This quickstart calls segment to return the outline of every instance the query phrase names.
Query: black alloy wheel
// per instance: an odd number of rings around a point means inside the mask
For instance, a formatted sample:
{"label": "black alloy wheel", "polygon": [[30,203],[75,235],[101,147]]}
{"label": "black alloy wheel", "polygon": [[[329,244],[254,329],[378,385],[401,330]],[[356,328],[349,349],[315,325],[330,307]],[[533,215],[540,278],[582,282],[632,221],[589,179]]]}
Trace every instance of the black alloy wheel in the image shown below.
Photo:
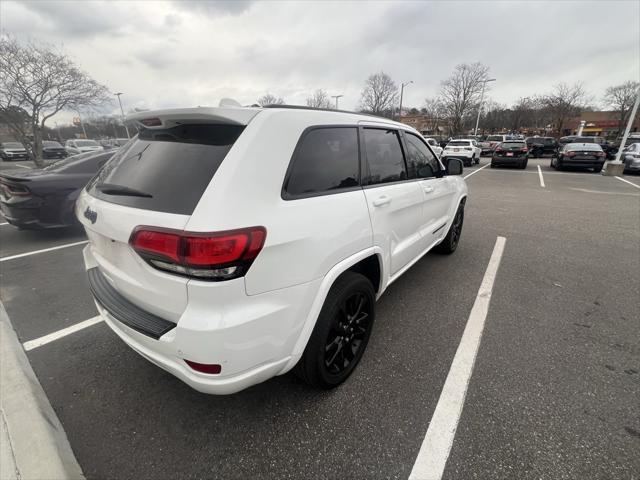
{"label": "black alloy wheel", "polygon": [[435,252],[443,254],[451,254],[456,250],[460,240],[464,219],[464,204],[461,204],[458,208],[456,214],[447,234],[440,244],[437,245],[434,249]]}
{"label": "black alloy wheel", "polygon": [[328,334],[325,345],[325,351],[324,364],[329,374],[334,375],[340,375],[348,369],[358,355],[360,347],[369,329],[369,320],[371,313],[370,300],[363,291],[355,291],[348,297],[342,300]]}
{"label": "black alloy wheel", "polygon": [[351,271],[347,271],[340,276],[330,289],[305,350],[294,371],[305,382],[317,388],[328,389],[338,386],[348,378],[362,358],[372,331],[375,318],[375,290],[370,280],[362,274]]}

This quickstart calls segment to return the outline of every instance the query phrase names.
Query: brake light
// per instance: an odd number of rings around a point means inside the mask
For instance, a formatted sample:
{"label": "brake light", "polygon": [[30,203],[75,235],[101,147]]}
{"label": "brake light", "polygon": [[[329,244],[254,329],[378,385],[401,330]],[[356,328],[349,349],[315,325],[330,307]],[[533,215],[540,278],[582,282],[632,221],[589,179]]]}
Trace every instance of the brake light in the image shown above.
{"label": "brake light", "polygon": [[220,281],[244,276],[264,245],[266,234],[265,227],[254,227],[224,232],[204,233],[179,231],[140,226],[135,229],[130,238],[130,245],[142,258],[155,268],[187,276],[208,280]]}
{"label": "brake light", "polygon": [[502,151],[502,148],[498,146],[498,147],[495,148],[496,153],[497,152],[500,151]]}
{"label": "brake light", "polygon": [[472,147],[465,147],[464,150],[471,151],[472,149]]}
{"label": "brake light", "polygon": [[162,124],[161,120],[158,118],[147,118],[149,119],[144,119],[139,122],[148,127],[159,126],[163,125]]}
{"label": "brake light", "polygon": [[598,152],[597,151],[596,156],[600,157],[604,157],[605,155],[605,153],[603,152]]}
{"label": "brake light", "polygon": [[521,149],[521,152],[525,152],[524,153],[528,152],[528,149],[526,148]]}
{"label": "brake light", "polygon": [[572,151],[568,151],[566,155],[569,157],[572,157],[576,155],[576,152]]}
{"label": "brake light", "polygon": [[14,185],[10,184],[2,183],[2,187],[6,193],[12,196],[28,196],[31,194],[30,190],[26,187],[19,185]]}

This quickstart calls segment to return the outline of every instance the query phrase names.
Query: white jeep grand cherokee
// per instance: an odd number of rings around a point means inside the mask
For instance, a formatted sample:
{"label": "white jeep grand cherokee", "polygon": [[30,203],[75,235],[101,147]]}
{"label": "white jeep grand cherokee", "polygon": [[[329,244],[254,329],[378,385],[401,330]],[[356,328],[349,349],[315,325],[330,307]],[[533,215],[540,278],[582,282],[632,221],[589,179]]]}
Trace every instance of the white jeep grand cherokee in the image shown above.
{"label": "white jeep grand cherokee", "polygon": [[455,251],[461,232],[467,190],[459,160],[451,160],[447,172],[416,130],[400,123],[360,114],[289,107],[270,108],[192,108],[139,113],[128,118],[137,123],[139,133],[113,157],[83,191],[77,203],[77,215],[85,228],[90,242],[83,252],[91,289],[99,311],[108,325],[135,351],[203,393],[230,394],[293,369],[310,384],[322,388],[336,387],[350,375],[366,348],[375,318],[375,301],[392,282],[433,247],[446,254]]}

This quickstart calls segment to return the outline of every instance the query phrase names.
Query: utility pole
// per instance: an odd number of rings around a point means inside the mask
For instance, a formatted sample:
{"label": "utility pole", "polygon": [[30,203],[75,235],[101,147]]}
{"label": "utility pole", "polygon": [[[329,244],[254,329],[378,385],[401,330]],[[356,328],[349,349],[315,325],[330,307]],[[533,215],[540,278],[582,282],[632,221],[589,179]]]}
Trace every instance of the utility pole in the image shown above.
{"label": "utility pole", "polygon": [[120,97],[123,93],[122,92],[118,92],[113,95],[117,96],[121,112],[121,116],[123,124],[125,128],[127,136],[127,138],[130,138],[130,136],[128,128],[125,122],[125,117]]}
{"label": "utility pole", "polygon": [[403,95],[404,87],[408,85],[413,83],[412,79],[411,81],[407,82],[401,84],[401,93],[400,100],[399,111],[398,120],[401,120],[402,110],[403,99]]}
{"label": "utility pole", "polygon": [[607,162],[602,172],[603,175],[608,175],[615,176],[622,175],[624,170],[624,165],[621,161],[622,151],[625,147],[628,137],[640,104],[640,88],[639,88],[636,95],[636,99],[633,107],[620,145],[616,154],[615,160],[611,162]]}
{"label": "utility pole", "polygon": [[332,95],[331,97],[335,99],[335,109],[338,110],[338,99],[344,96],[345,95],[339,94],[341,95]]}
{"label": "utility pole", "polygon": [[88,139],[85,127],[80,113],[79,110],[77,110],[78,116],[79,121],[84,135],[85,140],[86,139]]}
{"label": "utility pole", "polygon": [[484,93],[486,85],[486,83],[494,81],[496,81],[495,77],[494,79],[486,79],[482,81],[483,85],[481,94],[481,98],[478,110],[475,128],[474,131],[474,137],[475,135],[476,137],[479,124],[479,119],[482,108],[483,103]]}

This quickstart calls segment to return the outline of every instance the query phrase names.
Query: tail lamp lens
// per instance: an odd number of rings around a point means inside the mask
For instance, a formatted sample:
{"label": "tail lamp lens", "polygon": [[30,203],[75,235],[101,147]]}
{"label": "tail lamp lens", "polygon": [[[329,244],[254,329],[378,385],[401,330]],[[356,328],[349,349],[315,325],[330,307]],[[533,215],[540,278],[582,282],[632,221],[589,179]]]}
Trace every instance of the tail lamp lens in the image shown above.
{"label": "tail lamp lens", "polygon": [[226,232],[206,233],[183,232],[158,229],[151,227],[138,227],[131,236],[130,245],[143,259],[156,268],[179,274],[206,280],[220,281],[243,276],[264,245],[266,234],[264,227],[254,227]]}
{"label": "tail lamp lens", "polygon": [[199,372],[207,374],[221,374],[221,365],[217,364],[203,364],[191,361],[184,359],[185,363],[192,369]]}

